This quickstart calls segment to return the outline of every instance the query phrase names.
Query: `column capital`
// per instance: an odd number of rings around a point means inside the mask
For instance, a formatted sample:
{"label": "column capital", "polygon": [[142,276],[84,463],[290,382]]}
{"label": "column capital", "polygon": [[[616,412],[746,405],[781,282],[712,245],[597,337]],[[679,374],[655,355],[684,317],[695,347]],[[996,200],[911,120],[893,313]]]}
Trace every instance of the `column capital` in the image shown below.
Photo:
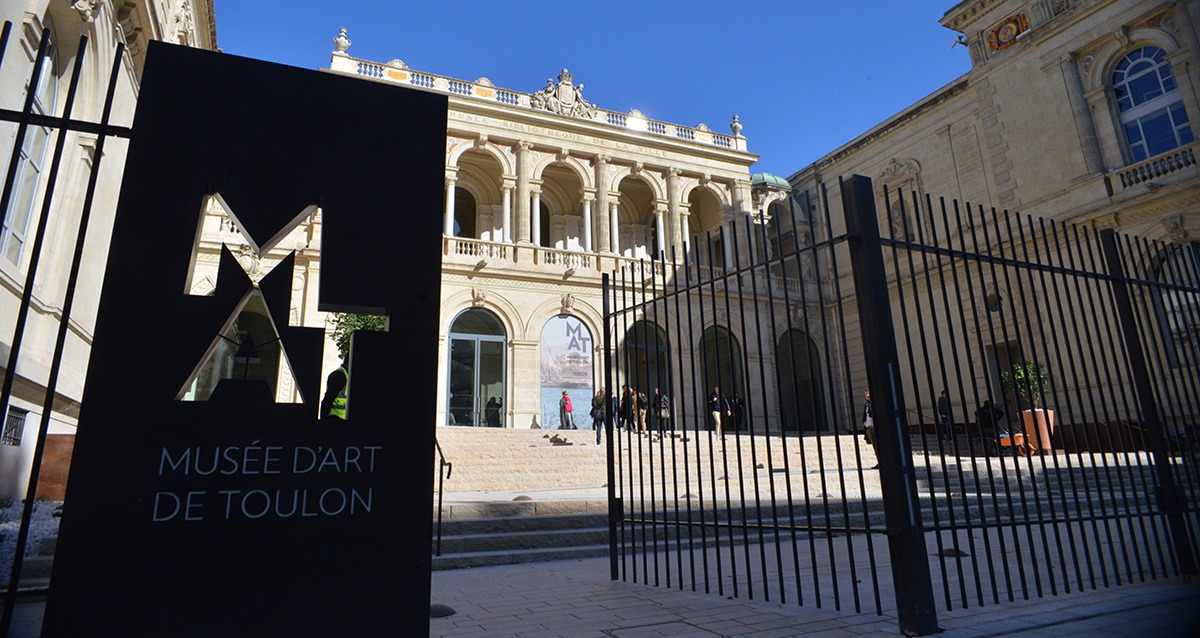
{"label": "column capital", "polygon": [[519,140],[516,144],[518,151],[529,151],[533,146],[533,142],[528,140]]}
{"label": "column capital", "polygon": [[514,176],[502,176],[501,181],[501,189],[506,191],[514,189],[516,186],[516,182],[517,178]]}
{"label": "column capital", "polygon": [[595,158],[596,164],[606,164],[610,162],[612,158],[608,155],[604,154],[598,154]]}
{"label": "column capital", "polygon": [[677,177],[681,174],[682,170],[680,168],[673,166],[669,166],[665,172],[666,176],[671,177]]}
{"label": "column capital", "polygon": [[459,168],[456,166],[447,166],[445,169],[445,178],[449,181],[455,181],[457,177],[457,173],[459,172]]}
{"label": "column capital", "polygon": [[580,191],[581,198],[583,202],[591,202],[595,201],[597,196],[596,189],[592,188],[582,188]]}

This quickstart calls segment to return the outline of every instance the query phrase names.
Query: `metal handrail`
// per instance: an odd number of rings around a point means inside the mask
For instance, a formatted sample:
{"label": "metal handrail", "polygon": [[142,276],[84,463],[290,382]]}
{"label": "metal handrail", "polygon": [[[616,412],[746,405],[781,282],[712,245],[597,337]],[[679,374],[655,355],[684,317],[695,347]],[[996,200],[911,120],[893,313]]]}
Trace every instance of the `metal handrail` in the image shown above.
{"label": "metal handrail", "polygon": [[447,461],[435,434],[435,446],[439,459],[438,501],[435,556],[441,556],[442,526],[442,520],[443,514],[442,510],[444,489],[444,480],[449,479],[452,473],[452,463]]}

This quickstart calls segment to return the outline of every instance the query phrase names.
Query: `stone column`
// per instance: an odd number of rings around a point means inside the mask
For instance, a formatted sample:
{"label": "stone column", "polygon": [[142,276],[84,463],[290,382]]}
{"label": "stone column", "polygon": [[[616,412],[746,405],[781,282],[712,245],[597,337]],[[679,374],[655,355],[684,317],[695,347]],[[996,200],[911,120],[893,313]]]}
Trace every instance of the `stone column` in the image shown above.
{"label": "stone column", "polygon": [[1103,173],[1105,169],[1100,149],[1094,121],[1085,96],[1076,54],[1065,54],[1060,60],[1060,67],[1064,76],[1069,102],[1071,106],[1085,164],[1087,174],[1091,175]]}
{"label": "stone column", "polygon": [[526,141],[519,141],[517,145],[517,203],[516,218],[517,242],[529,243],[531,238],[530,215],[530,179],[529,152],[533,143]]}
{"label": "stone column", "polygon": [[596,205],[597,215],[597,229],[601,232],[597,232],[597,252],[613,252],[610,234],[603,230],[609,227],[608,182],[608,163],[610,159],[608,155],[598,155],[595,160]]}
{"label": "stone column", "polygon": [[723,250],[723,267],[728,269],[732,267],[733,253],[732,237],[730,231],[730,225],[731,221],[728,218],[720,227]]}
{"label": "stone column", "polygon": [[535,245],[541,245],[541,237],[540,200],[540,190],[534,189],[531,193],[532,200],[530,205],[531,209],[530,221],[532,225],[531,240]]}
{"label": "stone column", "polygon": [[503,182],[502,197],[502,241],[506,243],[512,243],[511,220],[511,204],[513,185],[510,180],[506,178]]}
{"label": "stone column", "polygon": [[678,251],[682,251],[683,239],[686,235],[681,233],[680,190],[679,186],[681,170],[675,167],[669,167],[666,172],[668,216],[667,221],[670,233],[669,241],[667,245],[674,248]]}
{"label": "stone column", "polygon": [[666,240],[664,222],[664,216],[667,207],[663,201],[656,205],[655,212],[655,232],[657,241],[653,258],[657,260],[660,254],[666,255]]}
{"label": "stone column", "polygon": [[455,199],[456,175],[446,176],[445,212],[444,210],[444,236],[454,236],[454,219]]}
{"label": "stone column", "polygon": [[690,225],[689,221],[690,213],[687,206],[680,206],[680,232],[682,237],[680,245],[682,250],[687,253],[690,258]]}
{"label": "stone column", "polygon": [[[730,221],[726,225],[726,229],[729,223],[739,224],[737,229],[738,245],[738,254],[744,259],[753,257],[752,239],[745,230],[745,218],[752,218],[754,213],[750,182],[746,180],[736,180],[733,184],[733,199],[735,212]],[[733,250],[728,250],[727,264],[733,266]]]}
{"label": "stone column", "polygon": [[609,206],[609,212],[608,216],[610,224],[609,231],[609,240],[612,252],[618,254],[620,253],[619,231],[618,224],[618,205],[616,201],[612,201]]}
{"label": "stone column", "polygon": [[593,252],[592,231],[592,203],[595,197],[594,194],[585,192],[582,199],[583,231],[583,249],[588,252]]}
{"label": "stone column", "polygon": [[[1111,125],[1104,125],[1105,143],[1099,147],[1102,157],[1102,165],[1118,167],[1125,166],[1126,162],[1122,149],[1124,145],[1125,139],[1123,130],[1115,115],[1107,120]],[[1102,86],[1084,95],[1090,112],[1099,113],[1106,113],[1113,102],[1110,87]]]}

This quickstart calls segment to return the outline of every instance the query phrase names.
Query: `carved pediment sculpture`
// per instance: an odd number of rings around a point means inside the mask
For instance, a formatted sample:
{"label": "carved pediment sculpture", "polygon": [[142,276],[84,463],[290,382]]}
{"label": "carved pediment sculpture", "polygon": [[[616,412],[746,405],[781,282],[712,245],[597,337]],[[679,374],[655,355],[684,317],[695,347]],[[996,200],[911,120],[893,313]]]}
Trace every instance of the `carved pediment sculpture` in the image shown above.
{"label": "carved pediment sculpture", "polygon": [[562,69],[558,77],[557,86],[552,79],[547,79],[547,86],[531,96],[530,104],[534,109],[547,110],[561,115],[591,119],[595,119],[597,108],[582,97],[583,84],[573,85],[573,77],[566,69]]}

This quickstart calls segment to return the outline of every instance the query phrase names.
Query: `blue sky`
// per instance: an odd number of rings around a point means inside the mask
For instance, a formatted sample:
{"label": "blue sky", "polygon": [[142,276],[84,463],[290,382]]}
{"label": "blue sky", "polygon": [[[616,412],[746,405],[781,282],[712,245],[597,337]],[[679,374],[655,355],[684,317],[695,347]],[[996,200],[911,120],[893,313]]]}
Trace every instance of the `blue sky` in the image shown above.
{"label": "blue sky", "polygon": [[609,0],[584,2],[565,0],[444,0],[440,2],[215,0],[218,43],[224,52],[307,68],[327,68],[338,27],[347,27],[352,56],[382,62],[400,58],[414,69],[467,80],[485,76],[501,87],[526,92],[537,91],[564,66],[585,86],[584,97],[601,108],[624,112],[637,107],[649,118],[687,125],[706,123],[715,131],[728,133],[732,114],[739,114],[750,151],[763,156],[752,169],[788,176],[969,70],[966,47],[952,46],[956,34],[937,22],[954,3],[949,0],[865,0],[821,1],[785,0],[736,3],[707,0],[684,2]]}

